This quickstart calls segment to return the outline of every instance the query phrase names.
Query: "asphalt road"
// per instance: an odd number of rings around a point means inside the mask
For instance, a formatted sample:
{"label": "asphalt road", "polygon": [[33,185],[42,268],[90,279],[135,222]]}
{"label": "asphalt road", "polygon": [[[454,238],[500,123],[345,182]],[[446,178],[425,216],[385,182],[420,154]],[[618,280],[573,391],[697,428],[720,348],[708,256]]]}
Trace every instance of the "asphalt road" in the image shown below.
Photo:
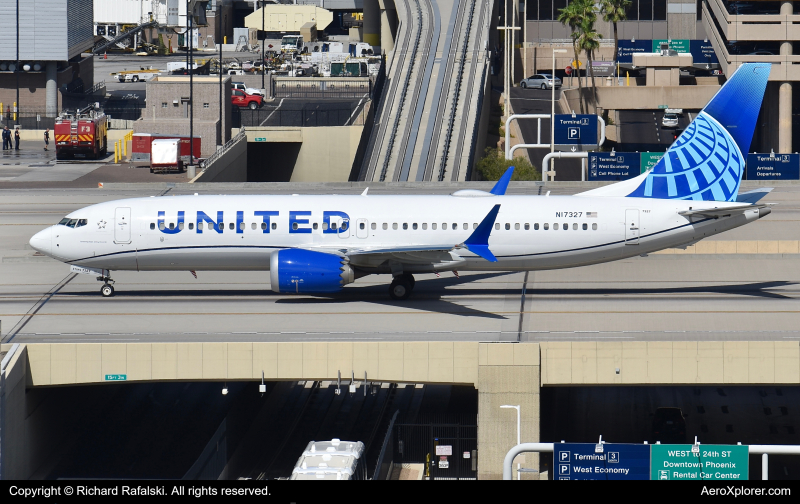
{"label": "asphalt road", "polygon": [[619,112],[620,120],[620,141],[617,146],[617,150],[627,152],[645,151],[658,152],[665,152],[675,139],[675,134],[682,132],[696,115],[697,111],[684,111],[683,115],[679,116],[679,128],[662,128],[663,110],[624,110]]}
{"label": "asphalt road", "polygon": [[[387,294],[389,276],[372,276],[360,279],[335,296],[289,296],[270,292],[268,272],[199,272],[197,280],[188,272],[113,272],[118,296],[106,300],[99,295],[100,283],[90,276],[70,274],[68,266],[36,254],[26,245],[31,235],[75,209],[101,201],[127,197],[158,195],[164,190],[2,190],[0,201],[0,313],[3,341],[26,342],[245,341],[390,340],[394,341],[445,340],[485,341],[604,340],[800,340],[800,256],[793,254],[713,255],[650,255],[602,265],[564,270],[506,274],[420,275],[413,296],[405,302],[392,301]],[[768,199],[779,203],[769,217],[714,238],[722,240],[800,240],[800,186],[781,186]],[[222,193],[222,187],[198,187],[197,192]],[[229,193],[259,192],[254,188]]]}

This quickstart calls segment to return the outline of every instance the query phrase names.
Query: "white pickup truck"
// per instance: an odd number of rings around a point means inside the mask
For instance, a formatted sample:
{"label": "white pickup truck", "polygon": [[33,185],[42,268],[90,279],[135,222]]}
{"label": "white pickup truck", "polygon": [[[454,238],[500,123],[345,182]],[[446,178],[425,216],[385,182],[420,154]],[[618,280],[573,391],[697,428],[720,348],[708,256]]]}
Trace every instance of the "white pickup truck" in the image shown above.
{"label": "white pickup truck", "polygon": [[256,95],[264,97],[264,93],[260,89],[248,87],[242,82],[231,82],[231,88],[239,90],[244,92],[250,95]]}

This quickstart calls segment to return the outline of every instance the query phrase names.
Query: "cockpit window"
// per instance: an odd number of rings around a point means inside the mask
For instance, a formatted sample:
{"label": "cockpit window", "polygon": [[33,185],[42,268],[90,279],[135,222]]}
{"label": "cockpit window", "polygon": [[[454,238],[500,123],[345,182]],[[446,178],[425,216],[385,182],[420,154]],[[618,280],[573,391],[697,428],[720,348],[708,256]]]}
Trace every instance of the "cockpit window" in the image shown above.
{"label": "cockpit window", "polygon": [[63,218],[59,223],[59,225],[64,225],[71,228],[81,227],[87,225],[88,221],[87,219],[77,219]]}

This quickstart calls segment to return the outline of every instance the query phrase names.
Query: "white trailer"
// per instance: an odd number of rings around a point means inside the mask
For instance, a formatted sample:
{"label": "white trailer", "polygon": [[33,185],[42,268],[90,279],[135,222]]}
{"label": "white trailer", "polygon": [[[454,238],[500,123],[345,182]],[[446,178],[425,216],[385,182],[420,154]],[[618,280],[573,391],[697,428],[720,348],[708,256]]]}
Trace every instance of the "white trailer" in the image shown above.
{"label": "white trailer", "polygon": [[151,148],[151,153],[150,172],[153,173],[158,170],[163,171],[182,171],[183,165],[180,154],[180,148],[179,139],[157,139],[152,139]]}

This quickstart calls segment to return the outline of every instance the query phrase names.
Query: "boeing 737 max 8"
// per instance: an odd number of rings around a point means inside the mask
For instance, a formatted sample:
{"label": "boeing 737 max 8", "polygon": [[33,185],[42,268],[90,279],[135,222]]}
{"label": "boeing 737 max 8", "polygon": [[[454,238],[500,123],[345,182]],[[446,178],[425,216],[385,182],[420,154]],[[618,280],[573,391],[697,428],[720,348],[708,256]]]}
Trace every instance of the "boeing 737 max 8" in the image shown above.
{"label": "boeing 737 max 8", "polygon": [[110,270],[162,271],[167,270],[269,270],[272,289],[277,292],[304,293],[331,293],[367,274],[392,273],[391,297],[405,300],[415,285],[413,274],[443,271],[517,271],[564,268],[607,262],[688,244],[764,217],[771,209],[758,202],[770,189],[738,194],[745,163],[770,70],[770,64],[750,63],[741,65],[652,170],[632,179],[571,196],[505,196],[511,169],[490,192],[466,189],[449,195],[362,195],[232,196],[188,196],[116,200],[79,209],[31,238],[32,248],[73,266],[73,271],[97,275],[103,296],[114,295]]}

